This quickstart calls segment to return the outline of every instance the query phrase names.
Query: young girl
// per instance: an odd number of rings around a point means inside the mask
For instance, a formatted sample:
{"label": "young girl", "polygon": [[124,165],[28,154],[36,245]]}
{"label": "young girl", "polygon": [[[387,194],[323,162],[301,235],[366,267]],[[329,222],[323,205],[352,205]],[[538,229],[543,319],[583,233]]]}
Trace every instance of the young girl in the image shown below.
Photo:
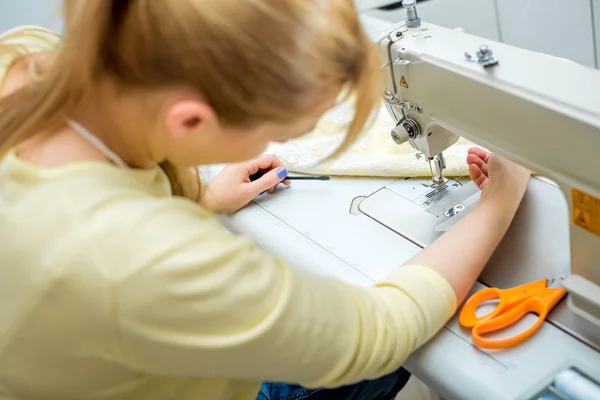
{"label": "young girl", "polygon": [[[214,214],[235,212],[263,191],[285,181],[287,172],[276,158],[260,155],[267,144],[305,134],[334,102],[343,88],[356,95],[356,116],[342,150],[359,134],[379,96],[379,62],[349,0],[64,0],[66,34],[59,44],[41,29],[22,29],[2,38],[0,121],[0,308],[0,399],[176,399],[180,400],[271,399],[392,399],[410,377],[401,366],[409,355],[441,329],[462,301],[510,224],[526,188],[529,171],[476,148],[468,155],[471,175],[483,191],[480,204],[444,236],[374,287],[362,288],[292,268],[256,247],[249,238],[232,236],[220,226]],[[191,168],[212,163],[232,163],[201,190]],[[269,172],[253,183],[248,177],[261,169]],[[469,243],[468,251],[453,251]]]}

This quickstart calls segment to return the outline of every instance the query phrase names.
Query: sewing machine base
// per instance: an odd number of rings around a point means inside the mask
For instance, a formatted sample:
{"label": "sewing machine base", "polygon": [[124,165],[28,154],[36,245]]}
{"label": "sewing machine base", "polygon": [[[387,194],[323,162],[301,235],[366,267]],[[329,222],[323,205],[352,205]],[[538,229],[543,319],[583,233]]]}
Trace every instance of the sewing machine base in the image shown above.
{"label": "sewing machine base", "polygon": [[[507,234],[492,257],[480,278],[480,282],[488,286],[503,288],[513,287],[534,280],[561,276],[570,274],[570,259],[568,225],[568,209],[563,194],[557,186],[542,179],[532,178],[522,204]],[[426,247],[439,237],[450,226],[465,215],[476,205],[470,190],[472,183],[467,184],[463,181],[448,181],[449,188],[442,192],[441,198],[430,188],[425,187],[422,180],[399,180],[387,185],[369,196],[360,203],[360,211],[382,225],[421,247]],[[565,301],[557,306],[548,319],[551,323],[600,351],[600,332],[594,325],[570,312]],[[462,212],[454,216],[440,215],[439,211],[449,204],[464,205]],[[425,204],[422,199],[434,197],[436,201],[432,204]],[[451,201],[445,201],[442,197],[448,197]],[[443,206],[436,208],[436,203]],[[468,242],[464,246],[468,250]]]}

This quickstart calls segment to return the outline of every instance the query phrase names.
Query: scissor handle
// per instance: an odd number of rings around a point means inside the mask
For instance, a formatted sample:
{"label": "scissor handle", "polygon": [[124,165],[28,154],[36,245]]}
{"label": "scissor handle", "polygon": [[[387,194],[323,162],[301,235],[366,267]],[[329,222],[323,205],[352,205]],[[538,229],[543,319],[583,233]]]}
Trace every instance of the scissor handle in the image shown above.
{"label": "scissor handle", "polygon": [[[504,307],[505,299],[504,291],[496,288],[487,288],[477,292],[469,298],[463,306],[459,316],[459,323],[466,328],[473,328],[478,323],[487,318],[492,318],[501,313]],[[484,303],[493,300],[499,300],[498,304],[494,310],[484,316],[478,317],[476,313],[478,308]]]}
{"label": "scissor handle", "polygon": [[[472,334],[473,344],[479,348],[492,349],[503,349],[515,346],[527,340],[537,332],[541,327],[549,312],[548,306],[541,300],[537,298],[530,298],[507,312],[486,320],[482,321],[474,326],[472,330]],[[538,318],[534,325],[522,332],[510,337],[497,339],[488,339],[481,336],[486,334],[499,331],[514,324],[520,320],[530,312],[537,314]]]}
{"label": "scissor handle", "polygon": [[[547,279],[541,279],[536,281],[531,282],[508,289],[499,289],[491,287],[479,291],[472,295],[464,305],[459,316],[459,323],[466,328],[472,328],[480,322],[486,319],[492,318],[506,311],[519,304],[524,300],[534,294],[546,289]],[[499,300],[497,307],[490,313],[481,317],[477,317],[476,312],[479,306],[491,300]]]}
{"label": "scissor handle", "polygon": [[[479,348],[492,349],[504,349],[515,346],[522,343],[532,337],[542,326],[550,311],[562,298],[567,292],[561,288],[553,288],[549,289],[545,289],[515,305],[502,311],[498,315],[482,320],[473,327],[472,332],[473,344]],[[514,324],[523,318],[527,313],[532,313],[537,314],[538,318],[536,322],[529,328],[523,332],[517,334],[510,337],[497,339],[488,339],[483,337],[485,334],[499,331]]]}

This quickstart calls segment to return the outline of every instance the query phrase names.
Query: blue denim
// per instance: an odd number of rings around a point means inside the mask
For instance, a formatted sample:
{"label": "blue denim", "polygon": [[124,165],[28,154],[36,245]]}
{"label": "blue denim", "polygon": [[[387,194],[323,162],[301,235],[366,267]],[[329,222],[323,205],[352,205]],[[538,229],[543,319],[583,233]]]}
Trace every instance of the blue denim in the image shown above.
{"label": "blue denim", "polygon": [[410,373],[401,367],[400,369],[391,374],[375,380],[361,382],[356,384],[335,389],[307,389],[297,385],[278,383],[263,382],[257,400],[298,400],[302,399],[311,400],[393,400],[400,391],[406,384],[410,377]]}

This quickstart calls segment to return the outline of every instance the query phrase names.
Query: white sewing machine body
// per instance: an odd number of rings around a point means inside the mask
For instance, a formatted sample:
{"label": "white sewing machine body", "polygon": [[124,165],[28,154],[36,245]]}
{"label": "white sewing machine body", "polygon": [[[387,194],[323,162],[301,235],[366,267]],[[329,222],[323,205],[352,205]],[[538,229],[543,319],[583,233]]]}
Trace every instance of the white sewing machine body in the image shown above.
{"label": "white sewing machine body", "polygon": [[[446,399],[532,400],[553,385],[556,375],[573,368],[600,384],[600,325],[594,324],[600,313],[600,237],[594,234],[593,214],[586,227],[573,218],[573,187],[575,191],[575,210],[594,211],[591,197],[580,198],[579,192],[600,198],[600,181],[594,156],[600,147],[600,72],[565,61],[495,43],[485,42],[474,36],[424,23],[411,29],[402,24],[391,28],[388,23],[366,18],[365,25],[373,33],[384,33],[376,41],[389,62],[384,65],[389,111],[398,122],[409,116],[417,123],[422,136],[412,135],[411,144],[429,159],[437,160],[440,174],[443,169],[443,158],[435,158],[461,135],[553,179],[559,186],[543,179],[532,178],[527,195],[507,235],[473,290],[479,290],[485,285],[505,288],[546,277],[568,275],[569,308],[565,301],[558,305],[542,328],[531,340],[515,348],[494,353],[472,347],[469,331],[461,328],[454,317],[442,332],[410,358],[407,368]],[[359,284],[369,284],[381,278],[432,241],[477,203],[479,194],[465,180],[443,180],[432,185],[432,180],[335,178],[328,182],[302,182],[272,197],[263,197],[236,215],[223,219],[225,226],[234,231],[253,235],[261,246],[297,265]],[[483,43],[489,46],[499,64],[487,68],[465,58],[465,51],[474,54]],[[533,315],[524,324],[535,322]]]}
{"label": "white sewing machine body", "polygon": [[[481,45],[481,39],[461,32],[421,23],[411,29],[404,22],[379,42],[382,53],[387,57],[384,69],[388,110],[415,148],[431,159],[455,143],[460,135],[550,177],[562,188],[570,208],[571,266],[572,276],[564,282],[571,295],[568,300],[573,311],[600,326],[600,199],[600,180],[594,160],[600,147],[600,72],[571,62],[495,43],[490,47]],[[470,49],[484,51],[477,59],[469,54]]]}

